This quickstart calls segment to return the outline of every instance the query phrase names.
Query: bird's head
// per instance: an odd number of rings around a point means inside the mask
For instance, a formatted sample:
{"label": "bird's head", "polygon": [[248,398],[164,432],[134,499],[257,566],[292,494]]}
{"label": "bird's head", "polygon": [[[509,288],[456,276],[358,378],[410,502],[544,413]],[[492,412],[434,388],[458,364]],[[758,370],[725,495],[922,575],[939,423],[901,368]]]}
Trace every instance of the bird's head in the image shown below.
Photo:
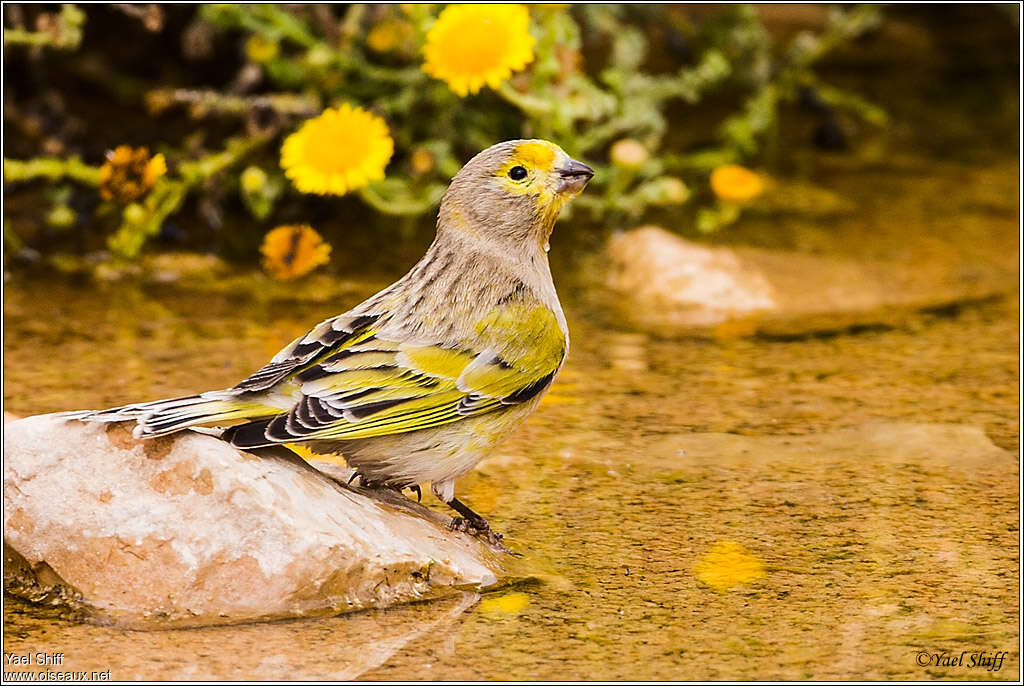
{"label": "bird's head", "polygon": [[544,140],[514,140],[497,144],[477,154],[455,176],[442,202],[438,226],[439,230],[454,230],[495,241],[545,247],[556,219],[565,203],[580,193],[595,173],[590,167],[569,157],[559,146]]}

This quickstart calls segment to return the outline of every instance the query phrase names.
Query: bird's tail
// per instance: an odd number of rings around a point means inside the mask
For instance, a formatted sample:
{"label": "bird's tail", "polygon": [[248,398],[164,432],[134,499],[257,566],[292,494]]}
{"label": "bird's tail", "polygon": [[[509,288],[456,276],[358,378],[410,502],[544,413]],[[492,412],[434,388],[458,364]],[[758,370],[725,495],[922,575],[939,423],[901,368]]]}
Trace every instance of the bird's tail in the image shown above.
{"label": "bird's tail", "polygon": [[210,391],[202,394],[129,405],[100,411],[68,413],[68,418],[94,422],[106,422],[137,421],[132,435],[137,438],[151,438],[166,435],[189,427],[263,417],[281,413],[281,409],[237,397],[237,391]]}

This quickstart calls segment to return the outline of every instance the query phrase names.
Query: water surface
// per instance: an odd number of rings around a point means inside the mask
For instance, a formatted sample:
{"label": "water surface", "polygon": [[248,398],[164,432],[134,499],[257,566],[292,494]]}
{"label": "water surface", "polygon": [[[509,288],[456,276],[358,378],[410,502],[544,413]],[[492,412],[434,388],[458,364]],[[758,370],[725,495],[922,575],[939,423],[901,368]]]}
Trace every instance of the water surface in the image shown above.
{"label": "water surface", "polygon": [[[351,616],[148,633],[76,623],[8,597],[5,621],[6,651],[63,653],[65,669],[110,670],[114,679],[292,678],[451,679],[970,678],[1017,678],[1017,655],[1018,301],[1010,296],[852,333],[779,339],[659,339],[612,327],[578,295],[573,274],[562,273],[574,346],[565,372],[533,418],[490,459],[459,483],[459,492],[524,554],[531,578],[513,588]],[[5,304],[5,408],[19,414],[111,405],[232,385],[307,326],[344,308],[383,284],[379,279],[345,281],[340,302],[301,302],[258,277],[241,275],[242,288],[220,292],[185,285],[72,283],[24,278],[7,284]],[[999,674],[915,664],[919,651],[1012,651]]]}

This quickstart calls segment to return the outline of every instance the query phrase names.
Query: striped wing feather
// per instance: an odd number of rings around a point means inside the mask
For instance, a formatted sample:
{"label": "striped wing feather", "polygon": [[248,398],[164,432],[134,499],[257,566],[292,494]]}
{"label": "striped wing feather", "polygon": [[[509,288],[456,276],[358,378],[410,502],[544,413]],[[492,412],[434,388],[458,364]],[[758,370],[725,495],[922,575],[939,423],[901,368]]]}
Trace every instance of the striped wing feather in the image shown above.
{"label": "striped wing feather", "polygon": [[296,384],[301,396],[289,413],[229,428],[224,437],[240,447],[319,440],[348,440],[408,432],[442,425],[530,400],[549,385],[567,353],[564,336],[553,313],[545,307],[514,305],[498,307],[477,324],[472,346],[461,344],[416,345],[388,340],[374,330],[375,319],[363,318],[357,325],[344,321],[340,330],[329,320],[289,346],[263,369],[239,385],[239,389],[265,384],[270,379]]}

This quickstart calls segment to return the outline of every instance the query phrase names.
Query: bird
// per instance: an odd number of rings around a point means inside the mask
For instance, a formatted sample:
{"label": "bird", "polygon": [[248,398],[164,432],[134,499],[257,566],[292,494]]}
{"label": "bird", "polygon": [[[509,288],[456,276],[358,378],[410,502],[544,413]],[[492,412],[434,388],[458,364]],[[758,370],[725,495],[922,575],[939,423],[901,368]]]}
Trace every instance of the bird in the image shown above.
{"label": "bird", "polygon": [[106,422],[135,421],[133,436],[148,439],[199,427],[215,427],[224,442],[244,451],[297,444],[319,454],[340,454],[364,485],[419,490],[427,482],[436,496],[456,512],[450,528],[500,541],[487,520],[455,496],[455,480],[469,472],[534,411],[564,365],[569,348],[569,331],[548,264],[549,238],[564,205],[583,191],[595,171],[546,140],[510,140],[491,146],[470,159],[453,178],[440,203],[434,240],[422,258],[400,279],[344,313],[321,322],[277,353],[267,364],[231,388],[80,414],[78,420]]}

